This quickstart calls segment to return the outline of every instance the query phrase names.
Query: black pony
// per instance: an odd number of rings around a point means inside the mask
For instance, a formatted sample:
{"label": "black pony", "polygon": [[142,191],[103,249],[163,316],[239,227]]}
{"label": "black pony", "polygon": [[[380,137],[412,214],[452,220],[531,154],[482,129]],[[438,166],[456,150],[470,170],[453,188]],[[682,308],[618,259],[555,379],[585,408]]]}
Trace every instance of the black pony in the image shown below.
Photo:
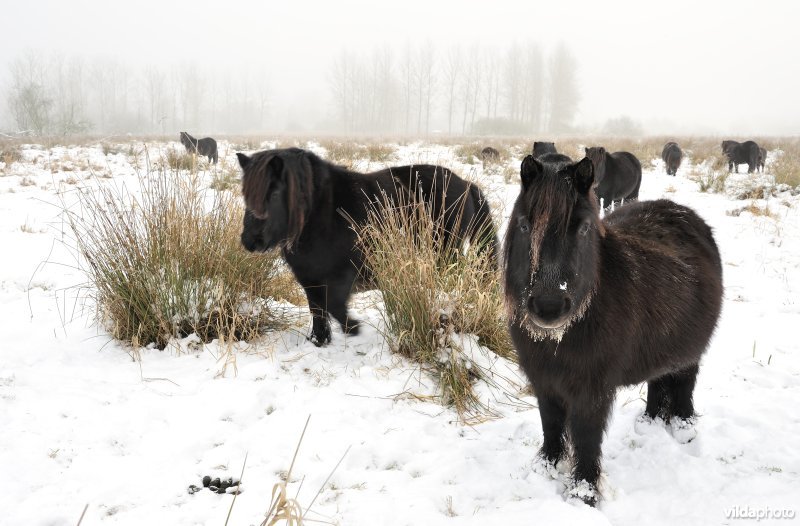
{"label": "black pony", "polygon": [[545,154],[551,153],[554,154],[558,153],[555,146],[553,142],[548,142],[536,141],[533,143],[532,154],[535,158],[537,158]]}
{"label": "black pony", "polygon": [[723,153],[727,156],[728,160],[729,171],[733,171],[735,165],[736,174],[740,164],[748,164],[748,173],[753,173],[759,164],[759,160],[760,156],[759,147],[755,142],[751,140],[740,143],[736,141],[726,140],[721,145]]}
{"label": "black pony", "polygon": [[499,160],[500,154],[498,150],[492,147],[486,147],[481,150],[480,155],[481,159],[484,163],[489,162],[496,162]]}
{"label": "black pony", "polygon": [[446,168],[429,165],[403,166],[367,174],[357,173],[323,160],[311,152],[295,148],[259,152],[251,156],[236,153],[243,171],[243,193],[246,207],[241,242],[249,252],[262,252],[278,247],[306,294],[313,320],[311,341],[320,347],[331,340],[329,313],[337,320],[346,334],[357,334],[359,322],[347,314],[347,300],[358,277],[368,284],[371,279],[363,265],[364,256],[357,246],[353,225],[365,224],[370,207],[407,201],[411,198],[421,198],[428,204],[432,215],[443,220],[445,238],[452,235],[461,240],[479,243],[495,257],[497,241],[488,202],[478,187],[462,179]]}
{"label": "black pony", "polygon": [[641,163],[632,153],[622,151],[609,154],[604,147],[591,147],[585,149],[586,157],[593,162],[596,183],[595,192],[598,198],[603,200],[603,206],[608,207],[619,204],[623,200],[634,200],[638,199],[642,175]]}
{"label": "black pony", "polygon": [[758,171],[763,172],[765,168],[765,164],[767,155],[767,151],[764,147],[759,147],[759,148]]}
{"label": "black pony", "polygon": [[665,163],[667,175],[675,176],[679,167],[680,167],[683,157],[683,152],[677,144],[676,142],[671,141],[666,143],[662,151],[662,159]]}
{"label": "black pony", "polygon": [[691,425],[694,414],[693,392],[700,361],[715,328],[720,311],[723,287],[720,256],[709,226],[691,209],[667,200],[637,202],[621,208],[600,220],[596,198],[592,194],[595,170],[588,158],[569,165],[542,164],[529,155],[521,166],[522,187],[510,217],[504,246],[505,290],[510,333],[523,368],[537,396],[544,437],[540,454],[546,462],[556,463],[567,454],[567,440],[572,443],[575,459],[571,494],[594,506],[597,498],[602,438],[618,387],[648,381],[645,418],[662,417],[678,430]]}
{"label": "black pony", "polygon": [[200,139],[195,138],[186,132],[180,132],[180,141],[189,153],[196,153],[200,155],[208,157],[208,160],[216,164],[218,160],[217,142],[212,138],[208,137]]}

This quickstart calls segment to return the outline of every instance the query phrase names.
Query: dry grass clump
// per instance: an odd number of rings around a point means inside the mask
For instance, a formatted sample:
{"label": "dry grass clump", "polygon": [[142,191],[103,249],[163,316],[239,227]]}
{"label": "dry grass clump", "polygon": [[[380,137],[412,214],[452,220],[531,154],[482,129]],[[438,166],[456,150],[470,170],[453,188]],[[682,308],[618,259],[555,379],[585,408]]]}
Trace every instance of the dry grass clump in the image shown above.
{"label": "dry grass clump", "polygon": [[213,172],[210,187],[217,191],[238,191],[241,187],[241,170],[238,163],[232,164],[228,162],[225,158],[220,158],[218,169]]}
{"label": "dry grass clump", "polygon": [[0,162],[4,162],[6,167],[10,166],[13,162],[19,162],[23,161],[23,157],[21,149],[17,146],[9,144],[0,145]]}
{"label": "dry grass clump", "polygon": [[752,201],[749,205],[726,212],[726,215],[736,217],[740,216],[742,212],[747,212],[756,217],[767,217],[773,219],[777,219],[778,217],[776,213],[772,210],[770,208],[768,204],[762,207]]}
{"label": "dry grass clump", "polygon": [[326,158],[333,163],[352,168],[357,163],[363,161],[382,163],[390,162],[396,159],[396,149],[393,145],[374,142],[364,144],[351,140],[330,140],[319,143],[326,151]]}
{"label": "dry grass clump", "polygon": [[78,208],[64,208],[92,290],[98,317],[113,337],[137,346],[155,343],[158,348],[164,348],[169,340],[195,333],[205,342],[217,338],[228,340],[252,339],[267,330],[285,328],[290,324],[285,314],[275,309],[270,299],[294,299],[297,295],[295,281],[284,271],[278,253],[259,255],[247,253],[239,244],[243,208],[236,194],[212,192],[202,187],[198,178],[163,170],[159,173],[140,178],[141,192],[134,192],[126,188],[103,185],[96,190],[84,187],[78,194]]}
{"label": "dry grass clump", "polygon": [[782,151],[777,156],[775,160],[771,163],[770,170],[774,175],[776,184],[785,184],[794,187],[800,186],[800,139],[783,142],[779,147]]}
{"label": "dry grass clump", "polygon": [[393,161],[396,159],[396,148],[390,144],[371,143],[364,146],[365,147],[366,158],[371,162],[378,162],[383,163]]}
{"label": "dry grass clump", "polygon": [[473,381],[478,380],[490,381],[487,366],[474,350],[464,349],[459,334],[475,334],[482,346],[505,358],[516,360],[507,330],[496,262],[477,243],[464,250],[452,243],[437,243],[443,228],[442,220],[432,219],[424,203],[415,203],[371,211],[366,225],[358,229],[358,242],[365,254],[365,264],[371,273],[376,286],[383,294],[386,337],[393,350],[417,362],[438,381],[443,401],[454,406],[463,418],[492,414],[473,391]]}
{"label": "dry grass clump", "polygon": [[712,168],[710,170],[696,174],[693,178],[698,184],[701,192],[716,193],[725,193],[726,184],[729,174],[726,170],[716,170]]}
{"label": "dry grass clump", "polygon": [[179,171],[183,170],[193,173],[197,172],[199,163],[197,154],[195,153],[182,152],[171,148],[168,148],[163,157],[166,167],[174,171]]}

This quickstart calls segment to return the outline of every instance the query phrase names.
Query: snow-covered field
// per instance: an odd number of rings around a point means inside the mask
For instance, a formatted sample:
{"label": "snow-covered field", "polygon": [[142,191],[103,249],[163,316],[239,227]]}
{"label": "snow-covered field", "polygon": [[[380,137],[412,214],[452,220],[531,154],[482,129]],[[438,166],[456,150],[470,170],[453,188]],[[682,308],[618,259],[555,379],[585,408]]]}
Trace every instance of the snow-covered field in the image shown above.
{"label": "snow-covered field", "polygon": [[[347,448],[351,449],[316,500],[310,517],[341,525],[528,524],[739,524],[729,513],[800,512],[800,338],[800,197],[784,192],[766,200],[740,201],[727,194],[700,193],[696,182],[686,179],[686,162],[675,178],[666,176],[660,163],[644,162],[642,199],[666,197],[695,208],[713,227],[724,259],[725,301],[721,320],[701,370],[695,398],[699,415],[696,440],[680,445],[663,426],[635,426],[644,408],[644,386],[620,391],[604,444],[603,500],[596,509],[562,498],[566,474],[549,475],[532,462],[543,437],[535,398],[521,395],[522,403],[496,405],[503,417],[470,427],[459,424],[455,412],[418,396],[434,393],[436,387],[412,364],[392,355],[374,326],[347,340],[335,326],[333,344],[319,350],[304,339],[305,328],[239,346],[235,366],[225,369],[221,346],[176,342],[165,350],[139,349],[140,361],[93,323],[92,308],[77,301],[74,286],[86,281],[63,242],[66,230],[56,193],[69,192],[92,172],[102,177],[90,184],[138,183],[127,153],[104,154],[99,145],[64,148],[24,147],[24,161],[4,167],[0,182],[0,246],[3,250],[0,278],[0,472],[5,477],[0,494],[0,525],[74,525],[88,502],[84,524],[224,525],[233,496],[202,491],[191,496],[186,489],[207,474],[238,478],[247,454],[242,487],[228,524],[261,524],[274,487],[288,468],[306,418],[312,417],[287,488],[307,507]],[[398,148],[398,162],[436,162],[477,178],[509,210],[518,185],[457,161],[451,147],[414,144]],[[356,296],[352,309],[375,326],[381,318],[368,297]],[[756,216],[743,208],[752,204],[771,213]],[[222,147],[227,164],[234,165],[233,150]]]}

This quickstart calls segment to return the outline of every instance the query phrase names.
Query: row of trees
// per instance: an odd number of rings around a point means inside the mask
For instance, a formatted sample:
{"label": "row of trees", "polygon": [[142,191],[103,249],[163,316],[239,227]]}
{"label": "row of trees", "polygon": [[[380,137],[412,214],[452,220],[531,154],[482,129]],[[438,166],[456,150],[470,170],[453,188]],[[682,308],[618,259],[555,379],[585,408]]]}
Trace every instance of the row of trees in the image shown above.
{"label": "row of trees", "polygon": [[65,135],[90,132],[106,134],[123,133],[171,133],[180,129],[196,130],[200,128],[229,133],[246,133],[268,129],[269,95],[266,68],[250,68],[235,75],[220,74],[218,70],[204,71],[192,62],[174,66],[150,66],[135,68],[110,59],[87,60],[83,58],[28,52],[9,63],[9,78],[5,94],[10,122],[6,125],[19,131],[40,135],[46,134]]}
{"label": "row of trees", "polygon": [[436,127],[448,133],[495,133],[570,132],[579,102],[576,61],[565,44],[560,44],[547,56],[541,45],[534,43],[524,45],[514,44],[503,50],[486,49],[478,46],[453,46],[439,53],[429,42],[416,46],[408,45],[398,54],[386,47],[362,55],[344,50],[332,65],[329,81],[339,124],[345,132],[393,132],[427,134]]}
{"label": "row of trees", "polygon": [[504,49],[485,49],[476,44],[437,51],[431,43],[408,45],[398,51],[387,46],[365,53],[341,52],[327,69],[330,98],[328,102],[288,100],[278,101],[269,90],[270,78],[281,78],[281,73],[265,64],[226,72],[218,66],[206,67],[188,61],[174,66],[132,66],[119,61],[27,52],[10,63],[5,91],[7,118],[0,126],[34,134],[125,133],[151,133],[170,134],[180,129],[233,134],[278,131],[287,124],[278,120],[274,109],[311,104],[321,110],[308,109],[302,120],[308,129],[327,132],[427,134],[435,130],[456,134],[495,134],[499,133],[570,132],[579,102],[576,78],[576,62],[566,46],[560,44],[548,54],[538,43],[514,44]]}

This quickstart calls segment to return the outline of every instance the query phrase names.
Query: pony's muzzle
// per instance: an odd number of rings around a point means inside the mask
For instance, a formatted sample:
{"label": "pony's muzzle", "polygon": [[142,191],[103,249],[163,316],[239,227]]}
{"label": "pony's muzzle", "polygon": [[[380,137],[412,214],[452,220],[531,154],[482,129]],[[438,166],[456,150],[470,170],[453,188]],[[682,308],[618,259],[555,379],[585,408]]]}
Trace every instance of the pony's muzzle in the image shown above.
{"label": "pony's muzzle", "polygon": [[565,324],[569,318],[572,305],[571,299],[566,295],[562,293],[544,293],[530,296],[527,303],[529,314],[535,324],[543,328],[558,328]]}

